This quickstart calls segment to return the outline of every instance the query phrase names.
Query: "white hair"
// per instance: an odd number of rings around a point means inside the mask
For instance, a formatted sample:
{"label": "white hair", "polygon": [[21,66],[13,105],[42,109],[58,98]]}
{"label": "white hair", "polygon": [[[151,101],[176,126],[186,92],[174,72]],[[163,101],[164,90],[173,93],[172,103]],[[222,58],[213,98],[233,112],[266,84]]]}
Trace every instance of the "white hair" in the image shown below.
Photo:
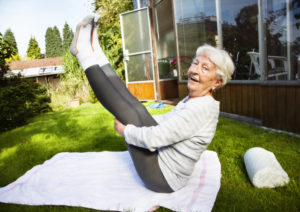
{"label": "white hair", "polygon": [[231,78],[231,76],[233,73],[235,68],[232,60],[228,53],[224,50],[219,49],[209,45],[205,44],[205,45],[198,47],[197,52],[196,50],[196,55],[197,59],[200,56],[204,56],[210,59],[216,66],[216,71],[218,78],[222,80],[222,85],[218,87],[220,87],[224,86]]}

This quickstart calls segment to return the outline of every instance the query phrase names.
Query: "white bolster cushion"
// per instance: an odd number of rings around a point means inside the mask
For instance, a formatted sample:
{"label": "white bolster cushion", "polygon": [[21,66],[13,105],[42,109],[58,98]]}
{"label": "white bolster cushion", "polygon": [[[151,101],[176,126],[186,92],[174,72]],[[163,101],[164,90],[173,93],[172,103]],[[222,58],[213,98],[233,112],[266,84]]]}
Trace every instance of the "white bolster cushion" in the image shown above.
{"label": "white bolster cushion", "polygon": [[287,174],[283,169],[277,160],[274,154],[271,152],[259,147],[255,147],[250,149],[245,153],[244,157],[244,161],[249,178],[253,185],[259,188],[265,187],[272,188],[279,186],[283,186],[289,182],[289,178]]}

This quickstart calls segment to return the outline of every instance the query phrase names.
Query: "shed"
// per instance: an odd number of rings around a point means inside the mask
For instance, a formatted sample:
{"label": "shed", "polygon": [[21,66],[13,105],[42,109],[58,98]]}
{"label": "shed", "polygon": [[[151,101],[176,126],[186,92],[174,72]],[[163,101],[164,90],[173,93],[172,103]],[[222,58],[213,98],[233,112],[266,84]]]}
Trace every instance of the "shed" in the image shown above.
{"label": "shed", "polygon": [[46,86],[51,85],[52,87],[56,87],[59,81],[59,75],[65,72],[63,68],[63,64],[62,59],[61,57],[57,57],[53,58],[48,58],[31,60],[17,61],[10,62],[8,65],[10,70],[6,75],[7,76],[20,74],[22,76],[26,78],[34,78],[36,82],[38,82]]}

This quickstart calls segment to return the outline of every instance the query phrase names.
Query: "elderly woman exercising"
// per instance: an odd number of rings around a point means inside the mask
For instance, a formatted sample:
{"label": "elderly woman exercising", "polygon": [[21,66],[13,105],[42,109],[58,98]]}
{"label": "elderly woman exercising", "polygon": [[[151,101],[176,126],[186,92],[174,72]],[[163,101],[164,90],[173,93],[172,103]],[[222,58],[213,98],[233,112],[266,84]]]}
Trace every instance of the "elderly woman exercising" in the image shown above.
{"label": "elderly woman exercising", "polygon": [[148,189],[158,192],[169,193],[177,190],[185,186],[193,170],[195,164],[199,159],[203,151],[207,148],[214,136],[218,120],[219,112],[219,102],[213,99],[212,93],[214,90],[224,85],[229,81],[234,70],[233,62],[227,52],[208,45],[201,46],[197,49],[195,58],[188,71],[188,96],[178,103],[174,109],[166,114],[152,117],[141,103],[131,94],[110,65],[107,59],[99,45],[97,33],[97,22],[99,17],[91,15],[83,19],[77,26],[75,35],[70,48],[71,53],[76,56],[85,72],[91,86],[96,96],[103,106],[115,116],[115,129],[120,135],[124,137],[131,157],[137,172],[143,182]]}

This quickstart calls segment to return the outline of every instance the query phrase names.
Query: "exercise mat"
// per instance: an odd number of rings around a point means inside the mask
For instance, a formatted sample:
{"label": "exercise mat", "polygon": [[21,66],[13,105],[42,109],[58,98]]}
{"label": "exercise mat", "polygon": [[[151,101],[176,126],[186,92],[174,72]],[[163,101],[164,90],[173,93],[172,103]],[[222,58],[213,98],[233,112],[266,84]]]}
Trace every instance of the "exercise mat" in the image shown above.
{"label": "exercise mat", "polygon": [[155,208],[155,206],[161,206],[176,211],[211,211],[220,187],[221,171],[220,163],[216,152],[207,150],[202,154],[201,158],[197,163],[190,179],[187,185],[178,191],[168,194],[162,193],[158,193],[148,190],[137,175],[128,152],[98,152],[76,153],[59,153],[43,163],[32,168],[14,182],[4,187],[0,188],[0,202],[31,205],[56,205],[77,206],[101,210],[128,211],[148,211]]}

